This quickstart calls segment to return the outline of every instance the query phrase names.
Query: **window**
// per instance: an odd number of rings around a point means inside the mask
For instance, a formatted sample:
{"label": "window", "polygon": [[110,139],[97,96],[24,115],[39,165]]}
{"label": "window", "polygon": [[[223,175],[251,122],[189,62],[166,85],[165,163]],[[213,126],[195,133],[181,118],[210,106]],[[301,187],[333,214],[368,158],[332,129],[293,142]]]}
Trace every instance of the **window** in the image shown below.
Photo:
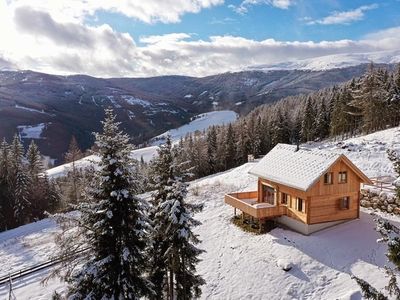
{"label": "window", "polygon": [[289,195],[285,193],[281,193],[281,204],[288,205],[290,201],[290,195]]}
{"label": "window", "polygon": [[332,184],[333,182],[333,177],[331,172],[329,172],[325,174],[324,177],[324,184]]}
{"label": "window", "polygon": [[305,212],[305,209],[304,200],[300,198],[297,198],[297,203],[296,207],[297,206],[296,208],[298,211]]}
{"label": "window", "polygon": [[350,207],[350,197],[346,196],[348,197],[344,197],[340,199],[340,209],[344,209],[343,210],[351,208]]}
{"label": "window", "polygon": [[339,177],[338,182],[341,183],[347,183],[347,172],[345,171],[341,171],[343,172],[339,172]]}

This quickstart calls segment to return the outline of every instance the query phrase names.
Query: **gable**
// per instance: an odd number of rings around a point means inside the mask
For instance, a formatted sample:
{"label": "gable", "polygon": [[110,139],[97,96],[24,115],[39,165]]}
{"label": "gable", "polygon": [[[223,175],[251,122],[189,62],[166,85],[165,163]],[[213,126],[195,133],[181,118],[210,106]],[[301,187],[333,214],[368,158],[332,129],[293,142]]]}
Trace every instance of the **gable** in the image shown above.
{"label": "gable", "polygon": [[[327,169],[325,173],[309,188],[307,192],[310,196],[314,196],[331,194],[338,194],[351,193],[359,190],[360,186],[360,182],[369,183],[370,181],[356,166],[349,161],[347,157],[343,155]],[[324,184],[324,175],[328,172],[334,173],[332,175],[333,184]],[[339,172],[343,172],[343,171],[347,172],[347,179],[346,183],[339,183]]]}

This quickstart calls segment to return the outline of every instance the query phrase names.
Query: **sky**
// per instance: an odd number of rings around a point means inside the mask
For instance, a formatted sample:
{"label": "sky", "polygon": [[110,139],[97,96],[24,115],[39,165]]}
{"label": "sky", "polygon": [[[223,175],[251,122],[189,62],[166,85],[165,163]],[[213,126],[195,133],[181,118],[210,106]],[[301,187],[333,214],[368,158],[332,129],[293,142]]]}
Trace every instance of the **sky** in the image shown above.
{"label": "sky", "polygon": [[203,76],[225,72],[242,70],[252,66],[265,65],[342,53],[363,53],[400,50],[400,0],[318,0],[108,0],[0,0],[0,69],[27,69],[55,74],[86,74],[99,77],[144,77],[164,75],[178,75]]}

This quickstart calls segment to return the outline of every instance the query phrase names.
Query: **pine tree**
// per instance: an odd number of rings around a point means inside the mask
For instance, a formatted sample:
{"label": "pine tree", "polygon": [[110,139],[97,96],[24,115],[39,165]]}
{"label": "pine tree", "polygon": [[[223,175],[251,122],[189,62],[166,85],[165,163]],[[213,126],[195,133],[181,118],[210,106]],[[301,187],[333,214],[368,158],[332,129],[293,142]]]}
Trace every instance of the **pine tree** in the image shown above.
{"label": "pine tree", "polygon": [[227,128],[226,137],[225,141],[226,145],[225,144],[226,149],[225,154],[223,158],[225,163],[224,162],[225,168],[223,169],[229,169],[235,166],[236,164],[235,160],[236,156],[236,142],[234,130],[232,124],[229,124]]}
{"label": "pine tree", "polygon": [[207,158],[208,168],[208,174],[213,174],[216,172],[217,168],[217,134],[215,126],[213,126],[208,130],[207,135],[207,154],[208,160]]}
{"label": "pine tree", "polygon": [[34,142],[33,139],[31,143],[29,146],[26,156],[27,156],[28,168],[28,173],[30,177],[33,184],[35,184],[38,182],[39,174],[43,172],[43,167],[41,159],[41,156],[37,146]]}
{"label": "pine tree", "polygon": [[80,184],[80,179],[82,176],[82,174],[76,165],[76,161],[83,157],[83,155],[74,136],[72,136],[67,153],[65,154],[65,158],[66,162],[70,163],[71,167],[67,177],[69,182],[68,193],[69,203],[76,204],[80,198],[81,190]]}
{"label": "pine tree", "polygon": [[9,160],[10,153],[9,152],[9,145],[4,138],[0,146],[0,231],[6,230],[9,227],[10,221],[9,219],[12,214],[12,206],[10,194],[9,177],[9,173],[10,169]]}
{"label": "pine tree", "polygon": [[15,220],[17,226],[25,224],[29,220],[30,216],[31,203],[29,201],[29,195],[30,181],[25,166],[23,162],[24,158],[24,149],[17,135],[15,135],[10,149],[11,155],[11,175],[10,180],[11,184],[11,195],[13,203],[13,213]]}
{"label": "pine tree", "polygon": [[251,151],[255,158],[259,157],[263,152],[263,138],[262,125],[262,121],[260,116],[258,116],[257,121],[257,122],[255,125],[254,132],[254,136],[252,140],[252,144]]}
{"label": "pine tree", "polygon": [[389,95],[386,89],[385,74],[382,70],[375,70],[372,63],[368,71],[361,79],[357,86],[352,92],[353,97],[352,106],[357,107],[362,112],[363,122],[363,130],[366,132],[382,129],[385,127],[386,122],[385,118],[388,114],[388,107]]}
{"label": "pine tree", "polygon": [[[138,299],[143,296],[148,295],[150,284],[143,276],[145,269],[145,260],[144,253],[147,222],[144,213],[145,203],[136,196],[140,183],[140,179],[137,174],[137,162],[130,158],[131,147],[128,136],[122,133],[111,109],[107,109],[105,113],[106,117],[103,123],[103,133],[96,135],[96,144],[98,148],[98,154],[101,159],[98,170],[94,172],[93,177],[85,192],[85,201],[74,208],[79,212],[80,216],[76,221],[79,229],[74,231],[76,235],[63,233],[59,242],[62,250],[62,254],[69,258],[61,265],[67,269],[65,278],[69,285],[67,293],[70,299]],[[89,249],[78,256],[70,253],[81,246]],[[70,218],[69,222],[75,221]]]}
{"label": "pine tree", "polygon": [[314,139],[315,127],[315,111],[313,103],[311,98],[309,97],[308,96],[307,101],[305,106],[303,119],[301,125],[301,140],[304,142],[308,141],[312,141]]}
{"label": "pine tree", "polygon": [[274,146],[279,143],[290,143],[290,139],[291,131],[288,122],[288,117],[285,112],[285,116],[281,110],[278,110],[276,114],[275,119],[272,123],[271,125],[272,137],[271,135],[272,145]]}
{"label": "pine tree", "polygon": [[247,162],[248,158],[248,154],[250,154],[251,150],[251,146],[249,134],[249,130],[247,124],[245,120],[243,120],[240,124],[239,122],[238,132],[237,137],[238,135],[237,148],[237,155],[236,162],[238,165]]}
{"label": "pine tree", "polygon": [[154,285],[155,294],[153,299],[160,299],[164,298],[173,299],[190,299],[199,297],[201,293],[200,286],[205,282],[200,276],[195,274],[196,269],[196,265],[199,261],[198,257],[203,251],[196,248],[195,244],[199,243],[198,237],[192,232],[192,228],[201,224],[192,217],[193,213],[201,210],[201,206],[190,204],[184,201],[187,193],[187,187],[183,180],[180,170],[176,163],[172,154],[170,138],[168,138],[165,145],[161,146],[158,152],[158,156],[154,162],[153,167],[153,177],[155,191],[152,196],[152,208],[151,213],[153,229],[151,235],[151,241],[150,254],[151,259],[150,270],[150,277]]}
{"label": "pine tree", "polygon": [[322,101],[315,123],[315,134],[318,138],[322,139],[326,138],[329,134],[329,126],[330,122],[329,117],[329,113],[327,109],[324,101]]}

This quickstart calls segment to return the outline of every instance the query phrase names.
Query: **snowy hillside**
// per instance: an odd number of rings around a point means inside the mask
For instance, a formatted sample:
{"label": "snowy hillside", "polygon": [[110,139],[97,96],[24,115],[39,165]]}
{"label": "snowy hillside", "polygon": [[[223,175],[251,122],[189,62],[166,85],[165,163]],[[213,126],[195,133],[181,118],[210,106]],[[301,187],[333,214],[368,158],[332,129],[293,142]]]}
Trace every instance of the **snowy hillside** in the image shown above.
{"label": "snowy hillside", "polygon": [[372,62],[390,64],[400,62],[400,50],[393,51],[387,51],[364,53],[337,54],[308,59],[284,62],[276,64],[253,66],[248,69],[253,70],[261,70],[265,71],[278,70],[309,70],[316,71],[327,70],[337,68],[344,68]]}
{"label": "snowy hillside", "polygon": [[[202,131],[213,125],[219,125],[231,123],[236,120],[237,114],[232,111],[215,111],[196,116],[193,121],[178,128],[165,132],[164,134],[160,135],[153,139],[153,146],[137,149],[132,152],[132,157],[138,160],[142,158],[147,162],[151,160],[157,152],[157,145],[161,143],[168,134],[170,134],[173,142],[177,142],[182,137],[189,133],[197,131]],[[67,163],[45,171],[50,178],[56,178],[65,175],[72,167],[72,163]],[[84,168],[94,163],[98,162],[99,158],[95,155],[91,155],[75,162],[76,166],[79,168]]]}
{"label": "snowy hillside", "polygon": [[[203,289],[202,299],[360,299],[359,287],[351,278],[351,273],[373,281],[376,286],[383,287],[385,283],[383,266],[386,262],[384,245],[375,243],[378,236],[373,228],[374,224],[372,218],[365,209],[361,212],[361,220],[356,220],[319,232],[307,237],[288,230],[278,228],[265,235],[254,235],[240,230],[230,222],[234,210],[223,202],[223,194],[235,191],[252,190],[256,188],[256,178],[247,173],[254,163],[249,163],[232,170],[195,181],[190,184],[188,201],[204,204],[204,210],[195,216],[203,223],[196,230],[202,241],[200,247],[206,250],[197,269],[207,282]],[[49,220],[44,220],[0,234],[0,265],[8,267],[0,271],[0,276],[41,261],[52,254],[51,250],[54,246],[53,237],[58,228]],[[51,279],[45,287],[40,282],[46,274],[46,270],[14,283],[16,299],[49,299],[54,290],[63,288],[64,284],[56,279]],[[280,260],[289,261],[294,264],[294,268],[286,273],[276,264]],[[0,299],[4,299],[8,293],[4,285],[0,290]],[[398,223],[398,218],[388,216]]]}
{"label": "snowy hillside", "polygon": [[181,138],[185,137],[189,133],[197,131],[202,131],[206,129],[211,126],[216,125],[228,124],[234,122],[237,118],[237,114],[232,111],[227,110],[225,111],[215,111],[202,114],[195,117],[191,122],[176,129],[170,130],[158,136],[153,139],[153,145],[157,145],[161,143],[165,139],[167,135],[170,135],[172,140],[177,141]]}
{"label": "snowy hillside", "polygon": [[368,135],[352,138],[342,141],[327,141],[315,143],[310,143],[302,146],[312,148],[317,147],[321,149],[325,149],[331,151],[336,151],[347,155],[367,176],[372,177],[389,176],[394,177],[395,175],[392,165],[387,156],[387,149],[400,150],[400,127],[396,127],[389,129],[376,132]]}
{"label": "snowy hillside", "polygon": [[[355,220],[306,236],[285,229],[277,228],[264,235],[255,235],[242,231],[229,222],[234,210],[223,202],[223,194],[235,191],[248,191],[256,189],[257,179],[247,173],[256,164],[252,162],[228,171],[196,180],[190,183],[188,201],[204,204],[204,210],[195,216],[203,223],[196,230],[202,241],[200,247],[205,250],[198,268],[207,283],[203,288],[202,299],[362,299],[358,286],[351,278],[352,274],[372,282],[381,289],[387,283],[383,268],[387,261],[385,254],[385,245],[376,243],[378,236],[374,229],[374,222],[369,210],[361,208],[361,220]],[[0,234],[0,265],[7,267],[1,269],[0,276],[45,260],[51,255],[55,246],[53,239],[57,226],[50,220],[43,220],[36,223],[26,225]],[[346,154],[349,158],[369,176],[394,176],[391,164],[386,156],[386,149],[400,149],[400,128],[394,128],[339,142],[310,143],[302,147],[317,147]],[[41,286],[41,279],[47,274],[43,271],[14,283],[16,299],[48,299],[54,290],[63,288],[64,284],[55,279],[50,280],[47,286]],[[278,265],[278,261],[291,262],[295,266],[290,272],[284,272]],[[381,214],[399,225],[400,218],[394,215]],[[8,291],[4,286],[0,288],[0,299],[4,299]]]}

